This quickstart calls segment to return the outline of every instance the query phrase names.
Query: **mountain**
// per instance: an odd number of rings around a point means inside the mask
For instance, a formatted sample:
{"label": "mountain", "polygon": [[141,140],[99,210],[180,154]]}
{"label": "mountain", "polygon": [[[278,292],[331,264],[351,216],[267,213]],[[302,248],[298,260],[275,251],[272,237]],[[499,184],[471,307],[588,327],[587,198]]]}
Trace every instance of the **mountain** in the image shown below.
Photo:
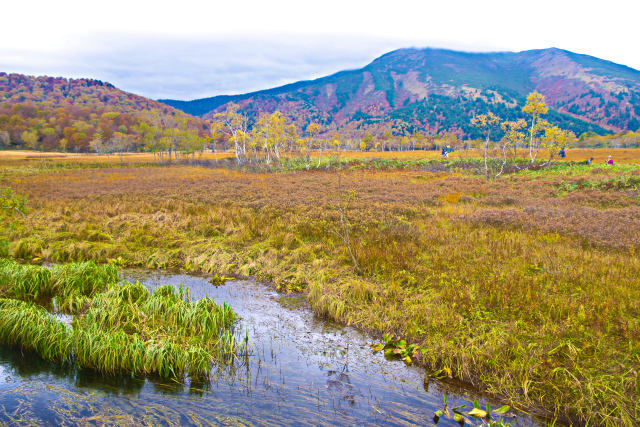
{"label": "mountain", "polygon": [[281,111],[302,127],[312,120],[344,132],[381,131],[392,130],[398,133],[420,131],[434,133],[445,131],[476,137],[480,135],[468,124],[471,115],[491,111],[506,119],[522,117],[521,109],[528,93],[536,89],[545,96],[550,109],[547,119],[579,134],[589,130],[602,134],[612,131],[635,130],[640,127],[640,71],[608,61],[555,48],[518,52],[472,53],[430,48],[422,49],[411,48],[392,51],[380,57],[361,69],[345,71],[311,81],[303,81],[275,88],[240,95],[220,96],[190,101],[160,100],[188,113],[210,118],[217,112],[224,110],[229,102],[235,102],[253,118],[263,112]]}
{"label": "mountain", "polygon": [[37,77],[18,74],[0,73],[0,148],[32,148],[48,150],[87,151],[91,150],[90,141],[99,135],[102,140],[108,140],[116,133],[131,137],[132,142],[138,136],[140,123],[144,123],[157,128],[178,127],[191,129],[202,134],[208,129],[203,119],[189,115],[179,110],[160,102],[120,90],[111,84],[91,79],[73,79],[43,76]]}

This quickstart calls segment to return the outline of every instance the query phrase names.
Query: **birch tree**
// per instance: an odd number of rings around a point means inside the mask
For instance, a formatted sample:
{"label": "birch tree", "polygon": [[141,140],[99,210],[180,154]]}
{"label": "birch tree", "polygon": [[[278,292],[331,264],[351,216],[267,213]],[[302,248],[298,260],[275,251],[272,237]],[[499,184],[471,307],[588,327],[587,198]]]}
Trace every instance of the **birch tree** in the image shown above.
{"label": "birch tree", "polygon": [[540,137],[544,130],[544,129],[548,124],[540,118],[541,116],[547,114],[548,109],[545,103],[545,99],[543,95],[536,91],[529,93],[525,106],[522,109],[523,112],[531,117],[531,126],[529,129],[529,152],[530,162],[533,164],[541,147],[540,144]]}
{"label": "birch tree", "polygon": [[471,124],[476,127],[482,132],[484,137],[483,148],[483,152],[485,172],[486,179],[490,180],[489,165],[488,166],[489,158],[489,154],[492,132],[498,129],[500,118],[491,112],[486,113],[488,114],[482,114],[474,116],[471,120]]}
{"label": "birch tree", "polygon": [[503,173],[506,165],[510,148],[513,148],[513,161],[517,168],[517,166],[515,162],[517,157],[517,146],[524,144],[525,134],[524,128],[525,130],[527,123],[523,118],[515,121],[505,121],[500,125],[504,133],[503,139],[499,142],[499,146],[501,157],[500,169],[495,176],[498,177]]}
{"label": "birch tree", "polygon": [[544,128],[540,146],[549,151],[549,157],[547,161],[542,164],[542,166],[546,166],[552,162],[556,152],[562,147],[575,140],[575,135],[570,131],[561,129],[557,126],[551,126],[549,125]]}
{"label": "birch tree", "polygon": [[248,120],[247,116],[239,112],[239,105],[235,103],[230,103],[224,113],[218,113],[213,117],[221,124],[212,126],[212,133],[219,132],[226,134],[234,144],[235,156],[238,164],[242,164],[246,157],[246,146],[248,131]]}

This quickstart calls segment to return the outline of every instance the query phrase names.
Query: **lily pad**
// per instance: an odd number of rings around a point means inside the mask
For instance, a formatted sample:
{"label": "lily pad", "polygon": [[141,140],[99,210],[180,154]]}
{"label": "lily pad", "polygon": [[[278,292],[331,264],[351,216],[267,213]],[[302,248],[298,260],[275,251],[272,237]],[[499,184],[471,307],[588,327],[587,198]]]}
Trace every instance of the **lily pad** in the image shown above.
{"label": "lily pad", "polygon": [[480,418],[483,418],[487,416],[487,412],[481,409],[477,408],[473,408],[470,412],[467,413],[468,415]]}

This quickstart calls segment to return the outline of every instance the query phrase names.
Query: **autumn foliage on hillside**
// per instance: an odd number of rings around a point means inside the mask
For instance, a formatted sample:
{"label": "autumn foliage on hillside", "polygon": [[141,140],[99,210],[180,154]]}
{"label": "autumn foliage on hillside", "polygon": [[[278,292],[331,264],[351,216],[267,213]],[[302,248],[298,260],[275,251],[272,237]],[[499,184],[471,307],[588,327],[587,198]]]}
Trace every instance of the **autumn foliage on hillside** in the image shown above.
{"label": "autumn foliage on hillside", "polygon": [[301,128],[312,122],[318,123],[331,132],[337,132],[348,137],[356,137],[366,132],[378,137],[388,132],[395,135],[424,134],[454,134],[461,139],[480,139],[483,134],[469,122],[476,115],[492,113],[506,120],[515,121],[526,117],[520,109],[530,91],[537,91],[547,98],[549,110],[547,119],[551,124],[571,131],[578,136],[587,133],[605,135],[614,132],[638,131],[640,127],[640,71],[607,61],[554,48],[519,52],[474,53],[437,49],[420,49],[410,48],[389,52],[360,69],[344,71],[314,80],[297,82],[274,88],[238,95],[225,95],[189,101],[162,100],[186,112],[211,119],[228,108],[231,103],[239,105],[241,112],[253,120],[265,113],[281,112]]}
{"label": "autumn foliage on hillside", "polygon": [[206,121],[189,115],[161,103],[117,89],[113,85],[98,80],[57,78],[44,76],[40,77],[0,73],[0,148],[21,148],[57,151],[82,152],[95,151],[99,152],[135,150],[140,148],[169,151],[179,149],[188,152],[194,150],[195,145],[208,143],[203,137],[209,132]]}
{"label": "autumn foliage on hillside", "polygon": [[[98,80],[39,77],[0,73],[0,149],[26,149],[78,153],[151,152],[161,160],[168,160],[181,155],[192,155],[209,147],[219,150],[234,149],[239,160],[278,160],[281,154],[302,156],[307,166],[311,166],[310,153],[315,152],[362,151],[433,150],[448,146],[457,150],[479,146],[479,141],[460,140],[455,132],[412,132],[404,128],[391,128],[377,133],[361,129],[337,132],[320,120],[301,123],[285,111],[263,112],[257,116],[248,115],[242,105],[230,103],[225,110],[210,117],[212,124],[205,118],[192,116],[165,104],[120,90],[110,84]],[[575,144],[584,147],[638,147],[640,133],[629,132],[603,136],[587,131]],[[500,141],[502,129],[498,129],[490,136]],[[470,128],[480,135],[479,129],[469,123]]]}

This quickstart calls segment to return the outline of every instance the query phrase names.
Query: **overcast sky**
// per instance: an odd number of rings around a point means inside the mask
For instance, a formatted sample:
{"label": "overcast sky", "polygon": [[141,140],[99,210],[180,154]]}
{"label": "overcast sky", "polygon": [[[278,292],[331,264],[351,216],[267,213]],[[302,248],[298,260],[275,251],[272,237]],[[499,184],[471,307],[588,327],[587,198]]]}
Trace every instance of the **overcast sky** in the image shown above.
{"label": "overcast sky", "polygon": [[108,81],[125,90],[154,98],[190,99],[259,90],[303,79],[317,78],[340,70],[362,67],[384,52],[403,47],[440,47],[470,51],[516,51],[553,46],[610,60],[640,69],[640,0],[579,1],[569,0],[506,1],[490,0],[480,1],[326,0],[319,2],[279,0],[255,1],[174,1],[111,0],[103,3],[89,0],[36,1],[5,1],[0,9],[0,71],[72,77],[89,77]]}

